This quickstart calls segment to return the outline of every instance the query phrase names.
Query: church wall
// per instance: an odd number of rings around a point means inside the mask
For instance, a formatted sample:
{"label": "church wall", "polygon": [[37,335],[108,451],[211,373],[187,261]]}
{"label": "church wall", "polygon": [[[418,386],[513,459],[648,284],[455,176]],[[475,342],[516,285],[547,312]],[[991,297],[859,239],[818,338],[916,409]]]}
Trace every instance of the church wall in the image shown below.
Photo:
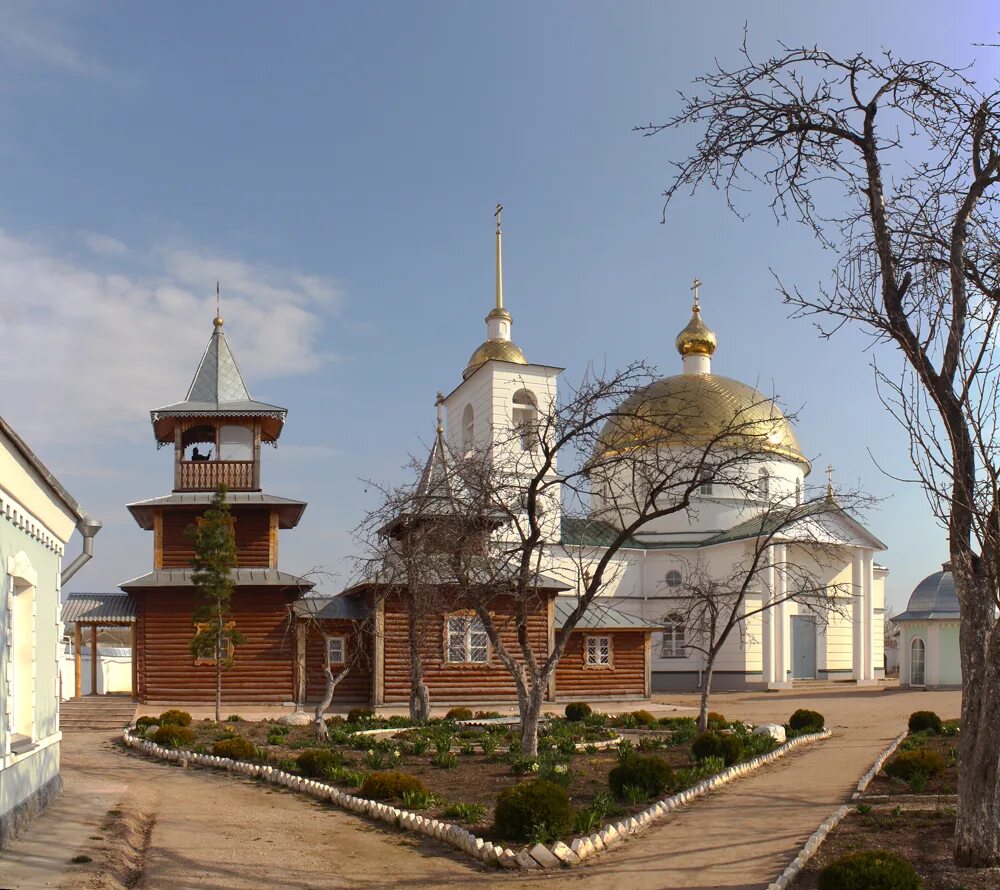
{"label": "church wall", "polygon": [[[215,696],[215,669],[213,664],[195,665],[189,647],[195,631],[193,617],[197,595],[191,587],[130,593],[138,605],[138,681],[140,702],[148,703],[212,702]],[[223,672],[223,700],[230,703],[273,702],[287,703],[293,700],[294,634],[289,626],[288,605],[296,596],[293,592],[237,587],[233,594],[232,609],[236,629],[247,637],[245,642],[236,648],[234,667]]]}
{"label": "church wall", "polygon": [[[643,630],[615,631],[585,630],[572,633],[556,672],[556,698],[641,697],[645,695],[646,657],[648,631]],[[585,641],[587,636],[611,636],[611,668],[588,667],[585,662]]]}
{"label": "church wall", "polygon": [[324,658],[323,649],[327,636],[345,637],[345,664],[331,664],[331,670],[335,677],[347,666],[349,671],[336,687],[331,708],[335,710],[346,704],[369,704],[372,700],[372,679],[373,656],[370,637],[359,628],[356,622],[345,620],[324,620],[318,629],[315,625],[300,622],[305,639],[306,702],[319,702],[325,693]]}

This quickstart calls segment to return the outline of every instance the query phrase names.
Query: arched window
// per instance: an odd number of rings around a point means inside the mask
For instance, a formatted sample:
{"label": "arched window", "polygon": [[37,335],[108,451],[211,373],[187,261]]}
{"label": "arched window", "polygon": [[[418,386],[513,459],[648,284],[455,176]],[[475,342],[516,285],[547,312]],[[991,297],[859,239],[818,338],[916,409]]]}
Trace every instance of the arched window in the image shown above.
{"label": "arched window", "polygon": [[758,471],[757,493],[760,500],[767,500],[769,497],[769,474],[767,470],[763,468]]}
{"label": "arched window", "polygon": [[462,448],[463,454],[467,455],[471,453],[474,447],[475,437],[475,429],[474,410],[471,404],[467,404],[463,410],[462,421]]}
{"label": "arched window", "polygon": [[683,616],[678,613],[672,613],[665,616],[662,636],[661,651],[661,656],[665,658],[678,658],[686,656],[685,645],[685,630]]}
{"label": "arched window", "polygon": [[912,640],[910,648],[910,686],[925,686],[925,643],[921,638],[917,637]]}
{"label": "arched window", "polygon": [[796,505],[800,505],[802,502],[802,480],[797,478],[795,482],[795,501]]}
{"label": "arched window", "polygon": [[665,576],[665,583],[668,588],[675,588],[681,586],[682,582],[682,577],[681,572],[675,569],[670,569]]}
{"label": "arched window", "polygon": [[703,496],[711,496],[713,493],[713,471],[707,467],[702,470],[701,478],[699,482],[699,493]]}
{"label": "arched window", "polygon": [[523,450],[529,450],[537,444],[537,406],[533,395],[525,389],[520,389],[513,396],[513,402],[512,415],[513,423]]}

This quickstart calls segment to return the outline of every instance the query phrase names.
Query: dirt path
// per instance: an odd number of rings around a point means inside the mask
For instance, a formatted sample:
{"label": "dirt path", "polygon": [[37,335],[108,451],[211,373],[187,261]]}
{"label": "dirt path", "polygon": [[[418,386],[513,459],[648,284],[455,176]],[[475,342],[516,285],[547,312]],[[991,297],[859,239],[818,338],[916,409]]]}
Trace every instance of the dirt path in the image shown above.
{"label": "dirt path", "polygon": [[[425,840],[381,831],[364,821],[305,798],[221,774],[167,766],[124,753],[102,734],[69,735],[64,742],[64,777],[67,787],[96,782],[128,789],[123,806],[139,822],[151,824],[137,888],[391,888],[550,888],[554,885],[593,890],[619,886],[624,890],[658,890],[763,887],[785,866],[815,827],[850,795],[853,785],[886,743],[899,733],[911,711],[927,707],[949,717],[958,713],[959,693],[821,691],[810,694],[749,694],[718,696],[712,705],[732,719],[784,719],[797,707],[812,707],[824,713],[836,737],[801,750],[672,816],[669,820],[588,867],[566,872],[520,878],[476,868],[471,862]],[[65,887],[113,887],[86,865],[75,866]],[[670,702],[689,704],[687,696],[670,696]]]}

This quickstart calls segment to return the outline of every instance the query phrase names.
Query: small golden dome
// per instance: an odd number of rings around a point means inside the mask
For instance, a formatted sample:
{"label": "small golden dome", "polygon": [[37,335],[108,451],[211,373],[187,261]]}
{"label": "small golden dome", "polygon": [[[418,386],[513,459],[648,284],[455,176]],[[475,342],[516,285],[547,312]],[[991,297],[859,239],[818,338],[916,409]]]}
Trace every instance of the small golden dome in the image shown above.
{"label": "small golden dome", "polygon": [[479,368],[488,361],[495,360],[519,364],[528,364],[527,360],[520,348],[510,341],[501,339],[489,339],[477,348],[470,358],[466,368],[463,373],[463,379],[467,379]]}
{"label": "small golden dome", "polygon": [[809,462],[802,452],[792,425],[773,401],[752,387],[730,378],[712,374],[682,374],[657,380],[626,399],[620,408],[622,416],[607,423],[600,433],[598,451],[605,455],[637,448],[665,446],[696,447],[715,442],[714,447],[725,447],[728,441],[735,447],[768,452],[805,465],[807,474],[810,468]]}
{"label": "small golden dome", "polygon": [[715,333],[706,326],[701,317],[700,307],[696,301],[692,308],[692,316],[688,324],[678,335],[676,339],[676,347],[681,356],[694,355],[712,356],[717,348],[717,339]]}

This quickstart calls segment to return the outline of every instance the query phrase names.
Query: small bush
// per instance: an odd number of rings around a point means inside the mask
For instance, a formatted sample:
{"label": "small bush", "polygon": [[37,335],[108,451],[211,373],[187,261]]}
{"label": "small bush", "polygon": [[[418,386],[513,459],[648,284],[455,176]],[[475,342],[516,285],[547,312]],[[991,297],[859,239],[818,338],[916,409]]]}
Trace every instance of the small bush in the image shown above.
{"label": "small bush", "polygon": [[445,719],[448,720],[465,721],[474,719],[472,710],[466,707],[456,707],[451,709],[445,714]]}
{"label": "small bush", "polygon": [[485,806],[481,804],[462,802],[456,802],[449,805],[443,809],[442,814],[444,818],[456,819],[469,824],[474,824],[480,822],[485,816],[487,811]]}
{"label": "small bush", "polygon": [[158,726],[158,718],[149,716],[142,716],[135,720],[134,726],[137,732],[144,733],[149,726],[156,725]]}
{"label": "small bush", "polygon": [[457,755],[446,751],[444,752],[438,752],[431,760],[431,764],[436,767],[444,769],[454,769],[457,765]]}
{"label": "small bush", "polygon": [[159,716],[158,721],[161,726],[171,725],[175,725],[187,727],[192,723],[192,718],[190,713],[175,709],[169,709]]}
{"label": "small bush", "polygon": [[728,727],[728,722],[725,716],[718,712],[709,711],[707,715],[707,723],[708,729],[715,730],[723,729]]}
{"label": "small bush", "polygon": [[822,731],[825,725],[825,718],[821,713],[806,709],[798,709],[790,717],[787,724],[788,728],[800,732],[810,733]]}
{"label": "small bush", "polygon": [[361,785],[360,794],[364,797],[378,800],[401,799],[404,792],[422,792],[427,793],[427,789],[417,777],[407,773],[390,771],[386,772],[376,772],[369,774]]}
{"label": "small bush", "polygon": [[728,767],[742,759],[744,751],[742,740],[738,736],[730,734],[723,734],[713,730],[710,730],[700,734],[692,743],[691,750],[695,760],[703,760],[710,757],[720,757]]}
{"label": "small bush", "polygon": [[897,854],[886,850],[870,850],[844,855],[823,869],[819,875],[818,890],[919,890],[923,884],[911,864]]}
{"label": "small bush", "polygon": [[918,748],[918,749],[897,754],[888,761],[884,768],[887,775],[909,782],[916,774],[921,773],[928,777],[939,776],[944,772],[946,765],[943,757],[935,750],[928,748]]}
{"label": "small bush", "polygon": [[496,832],[503,838],[514,841],[525,842],[531,841],[546,842],[568,835],[573,829],[575,820],[567,791],[558,785],[543,779],[536,779],[503,789],[498,795],[494,815]]}
{"label": "small bush", "polygon": [[956,719],[944,721],[942,725],[942,734],[946,736],[954,736],[958,734],[960,730],[960,720]]}
{"label": "small bush", "polygon": [[934,711],[918,711],[911,714],[909,718],[908,725],[909,732],[914,733],[926,731],[932,732],[936,734],[941,734],[943,730],[943,721]]}
{"label": "small bush", "polygon": [[242,717],[238,714],[231,714],[226,718],[226,722],[244,722]]}
{"label": "small bush", "polygon": [[580,722],[584,720],[593,713],[592,708],[585,702],[571,702],[565,706],[565,716],[568,721],[573,722]]}
{"label": "small bush", "polygon": [[652,713],[647,710],[639,710],[631,712],[631,716],[635,719],[637,725],[647,728],[655,728],[659,725],[657,719]]}
{"label": "small bush", "polygon": [[609,774],[609,786],[617,797],[627,797],[626,787],[640,788],[647,797],[658,795],[674,785],[674,772],[665,760],[656,756],[634,756],[613,768]]}
{"label": "small bush", "polygon": [[193,744],[196,738],[196,732],[188,725],[167,724],[162,726],[153,734],[153,740],[156,744],[173,748],[187,746]]}
{"label": "small bush", "polygon": [[478,720],[483,719],[492,719],[499,718],[502,716],[500,712],[487,710],[483,711],[475,711],[474,718]]}
{"label": "small bush", "polygon": [[314,778],[328,778],[333,770],[343,765],[344,761],[343,756],[338,752],[323,748],[315,748],[306,750],[299,754],[295,762],[299,771],[304,775]]}
{"label": "small bush", "polygon": [[347,716],[347,723],[362,723],[370,720],[375,717],[375,713],[371,708],[359,707],[350,710]]}
{"label": "small bush", "polygon": [[241,736],[236,736],[231,738],[224,739],[215,743],[212,749],[213,756],[224,757],[239,760],[252,760],[257,758],[257,750],[255,745],[249,740]]}

